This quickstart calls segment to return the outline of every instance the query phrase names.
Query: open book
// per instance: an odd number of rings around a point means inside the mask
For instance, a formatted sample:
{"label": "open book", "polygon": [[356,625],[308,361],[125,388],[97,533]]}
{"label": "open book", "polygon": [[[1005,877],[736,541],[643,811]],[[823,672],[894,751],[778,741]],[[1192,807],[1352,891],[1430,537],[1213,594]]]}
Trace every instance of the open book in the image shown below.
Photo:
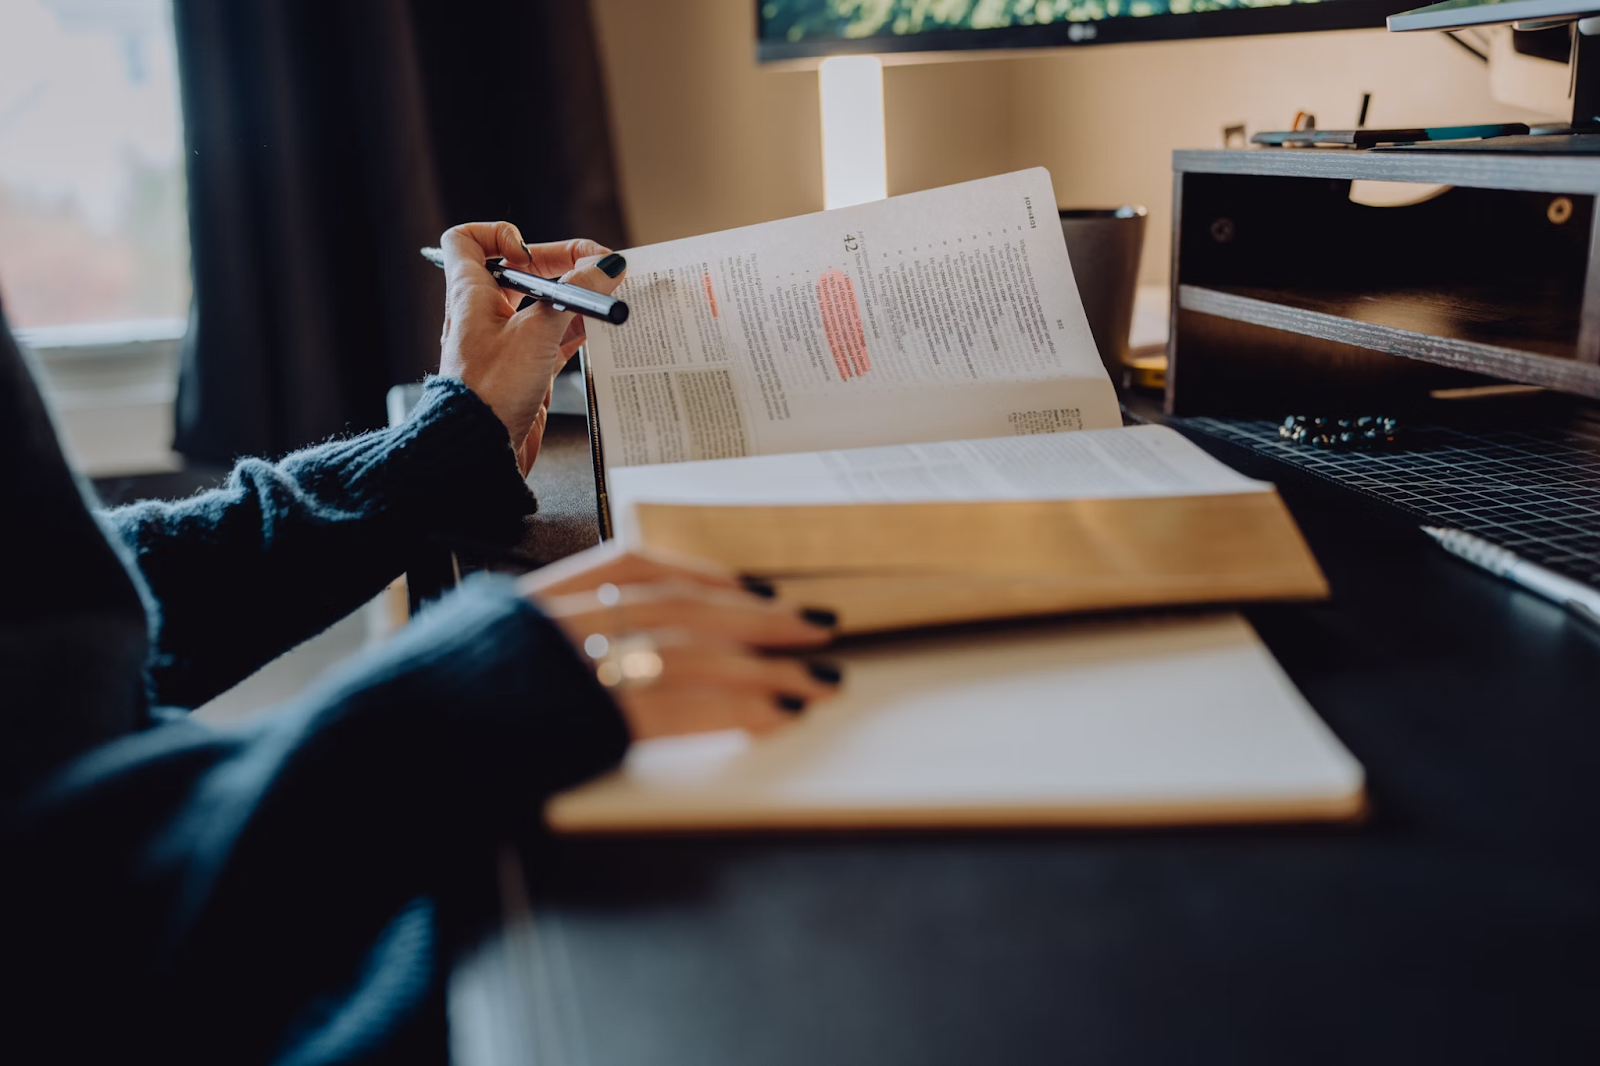
{"label": "open book", "polygon": [[1047,171],[1036,169],[867,204],[627,251],[630,274],[619,292],[633,310],[626,326],[590,323],[585,364],[603,531],[627,542],[711,558],[772,582],[784,598],[837,610],[846,633],[1022,614],[1170,603],[1325,596],[1321,573],[1272,486],[1239,477],[1169,429],[1122,426],[1116,395],[1094,346],[1072,274]]}

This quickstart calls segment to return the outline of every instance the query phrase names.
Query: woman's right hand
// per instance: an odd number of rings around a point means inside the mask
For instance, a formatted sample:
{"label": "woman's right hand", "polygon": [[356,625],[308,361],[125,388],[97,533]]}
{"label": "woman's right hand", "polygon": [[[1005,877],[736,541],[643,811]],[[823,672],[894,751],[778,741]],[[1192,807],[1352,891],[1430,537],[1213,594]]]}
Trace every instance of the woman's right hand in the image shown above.
{"label": "woman's right hand", "polygon": [[626,552],[609,542],[524,577],[522,589],[560,627],[581,654],[597,635],[610,644],[643,633],[659,658],[660,672],[652,681],[611,688],[635,739],[735,728],[760,734],[780,727],[804,706],[835,694],[841,677],[838,668],[827,662],[766,652],[818,648],[833,639],[831,613],[781,604],[744,589],[733,574],[697,560],[670,559]]}
{"label": "woman's right hand", "polygon": [[626,260],[591,240],[527,245],[516,227],[507,222],[463,224],[446,231],[441,238],[447,278],[446,310],[441,345],[440,374],[459,379],[486,403],[507,428],[523,474],[527,475],[539,450],[548,416],[548,401],[555,376],[585,338],[584,321],[569,310],[558,311],[549,301],[529,301],[497,284],[485,266],[486,259],[499,257],[509,266],[543,276],[560,276],[561,281],[610,295],[621,283]]}

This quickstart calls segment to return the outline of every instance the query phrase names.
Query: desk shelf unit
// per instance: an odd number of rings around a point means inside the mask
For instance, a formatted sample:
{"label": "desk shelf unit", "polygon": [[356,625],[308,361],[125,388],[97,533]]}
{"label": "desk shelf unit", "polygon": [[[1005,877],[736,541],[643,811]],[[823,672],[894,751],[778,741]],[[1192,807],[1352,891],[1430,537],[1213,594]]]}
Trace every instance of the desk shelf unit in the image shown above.
{"label": "desk shelf unit", "polygon": [[[1600,399],[1600,265],[1596,265],[1596,196],[1600,194],[1600,159],[1430,150],[1267,149],[1175,152],[1172,332],[1169,338],[1168,413],[1281,417],[1294,409],[1323,414],[1383,407],[1396,413],[1427,404],[1431,390],[1505,382],[1534,385]],[[1350,200],[1351,184],[1357,180],[1416,183],[1445,189],[1404,206],[1370,207]]]}

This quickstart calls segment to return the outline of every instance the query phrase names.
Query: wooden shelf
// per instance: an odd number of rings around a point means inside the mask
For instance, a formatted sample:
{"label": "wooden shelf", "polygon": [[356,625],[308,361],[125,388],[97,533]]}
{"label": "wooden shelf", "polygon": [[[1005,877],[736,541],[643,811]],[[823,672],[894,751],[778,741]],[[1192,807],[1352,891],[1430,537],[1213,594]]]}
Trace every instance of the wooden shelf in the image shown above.
{"label": "wooden shelf", "polygon": [[[1600,399],[1600,156],[1524,155],[1451,151],[1221,150],[1174,152],[1174,324],[1169,343],[1168,410],[1194,414],[1225,407],[1256,411],[1319,400],[1394,411],[1425,402],[1434,390],[1508,380]],[[1444,186],[1439,194],[1392,207],[1372,207],[1350,200],[1352,180],[1416,182]]]}
{"label": "wooden shelf", "polygon": [[1255,287],[1210,287],[1179,285],[1178,302],[1180,309],[1329,341],[1600,398],[1600,366],[1577,362],[1578,322],[1576,308],[1551,301],[1463,287],[1454,288],[1448,295],[1417,289],[1364,292],[1295,289],[1279,291]]}
{"label": "wooden shelf", "polygon": [[1577,359],[1581,294],[1533,290],[1516,291],[1496,286],[1454,284],[1445,289],[1412,287],[1374,290],[1307,289],[1277,289],[1255,286],[1210,286],[1206,288],[1259,303],[1275,304],[1301,311],[1462,343],[1464,351],[1490,349],[1499,354],[1507,349],[1560,359]]}
{"label": "wooden shelf", "polygon": [[1414,153],[1327,149],[1217,149],[1213,150],[1181,150],[1173,152],[1174,167],[1178,172],[1430,183],[1482,188],[1600,195],[1600,157],[1523,156],[1480,152],[1419,151]]}

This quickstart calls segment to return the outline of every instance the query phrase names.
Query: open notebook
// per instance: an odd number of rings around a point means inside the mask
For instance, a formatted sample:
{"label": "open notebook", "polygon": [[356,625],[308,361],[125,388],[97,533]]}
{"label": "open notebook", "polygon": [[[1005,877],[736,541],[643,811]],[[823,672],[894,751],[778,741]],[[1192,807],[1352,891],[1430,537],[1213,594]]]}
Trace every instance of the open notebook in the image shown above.
{"label": "open notebook", "polygon": [[1248,624],[1236,614],[1069,622],[971,635],[906,637],[838,653],[847,676],[840,698],[813,707],[790,728],[756,741],[739,732],[654,740],[635,745],[621,770],[550,800],[545,813],[551,828],[566,833],[697,830],[924,828],[975,826],[1092,826],[1351,819],[1364,811],[1364,771],[1297,693]]}

